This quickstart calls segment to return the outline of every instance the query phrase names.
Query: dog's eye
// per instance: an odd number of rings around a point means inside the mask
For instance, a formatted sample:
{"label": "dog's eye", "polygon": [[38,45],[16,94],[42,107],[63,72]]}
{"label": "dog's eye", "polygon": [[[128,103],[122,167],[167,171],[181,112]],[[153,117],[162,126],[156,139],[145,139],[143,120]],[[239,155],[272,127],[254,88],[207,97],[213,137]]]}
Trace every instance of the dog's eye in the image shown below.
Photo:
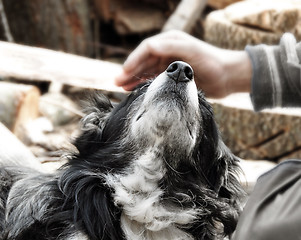
{"label": "dog's eye", "polygon": [[149,84],[145,85],[144,85],[140,87],[139,92],[143,92],[146,91],[149,85]]}

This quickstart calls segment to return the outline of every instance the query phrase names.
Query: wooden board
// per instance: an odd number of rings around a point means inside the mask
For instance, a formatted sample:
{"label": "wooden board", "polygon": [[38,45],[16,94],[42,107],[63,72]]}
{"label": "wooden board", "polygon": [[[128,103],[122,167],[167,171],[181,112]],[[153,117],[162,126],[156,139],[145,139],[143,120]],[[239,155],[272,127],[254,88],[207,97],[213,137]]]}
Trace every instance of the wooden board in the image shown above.
{"label": "wooden board", "polygon": [[125,92],[122,88],[115,86],[114,81],[115,77],[120,73],[122,69],[121,65],[109,62],[91,59],[61,52],[33,47],[4,42],[0,41],[0,76],[5,77],[10,77],[27,80],[57,82],[64,84],[86,88],[101,89],[112,92]]}
{"label": "wooden board", "polygon": [[165,24],[162,29],[162,31],[166,31],[170,30],[175,29],[187,32],[190,32],[198,19],[201,15],[202,12],[206,5],[207,0],[182,0],[175,11],[169,18]]}

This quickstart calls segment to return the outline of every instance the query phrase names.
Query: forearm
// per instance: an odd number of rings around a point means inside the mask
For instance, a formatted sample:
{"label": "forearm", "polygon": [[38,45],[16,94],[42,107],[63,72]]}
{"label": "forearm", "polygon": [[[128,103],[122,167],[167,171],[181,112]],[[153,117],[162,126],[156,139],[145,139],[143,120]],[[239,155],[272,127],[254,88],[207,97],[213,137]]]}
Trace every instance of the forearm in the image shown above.
{"label": "forearm", "polygon": [[265,108],[284,107],[300,107],[301,105],[300,67],[300,63],[301,45],[296,44],[296,42],[293,36],[289,34],[285,34],[282,38],[279,46],[274,46],[260,45],[251,47],[247,45],[246,49],[252,61],[253,72],[251,88],[251,97],[255,111],[259,111]]}

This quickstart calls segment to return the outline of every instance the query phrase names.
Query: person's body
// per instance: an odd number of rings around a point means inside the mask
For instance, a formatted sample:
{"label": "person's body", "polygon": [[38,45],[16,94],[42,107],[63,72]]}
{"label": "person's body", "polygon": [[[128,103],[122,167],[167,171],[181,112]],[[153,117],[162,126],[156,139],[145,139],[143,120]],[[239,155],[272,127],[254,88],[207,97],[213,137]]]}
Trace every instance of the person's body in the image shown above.
{"label": "person's body", "polygon": [[[260,45],[254,46],[247,46],[244,51],[236,51],[220,49],[197,39],[187,34],[175,31],[160,34],[145,40],[135,49],[124,64],[124,71],[116,80],[116,84],[130,90],[145,78],[162,72],[172,61],[177,60],[185,61],[193,67],[197,86],[203,90],[208,97],[220,98],[236,92],[250,92],[255,111],[259,111],[265,108],[282,107],[301,107],[301,76],[300,72],[301,48],[301,43],[297,43],[292,34],[285,34],[282,38],[279,45],[275,46]],[[292,240],[301,239],[301,160],[292,160],[280,164],[269,172],[260,177],[239,220],[236,232],[232,240]]]}

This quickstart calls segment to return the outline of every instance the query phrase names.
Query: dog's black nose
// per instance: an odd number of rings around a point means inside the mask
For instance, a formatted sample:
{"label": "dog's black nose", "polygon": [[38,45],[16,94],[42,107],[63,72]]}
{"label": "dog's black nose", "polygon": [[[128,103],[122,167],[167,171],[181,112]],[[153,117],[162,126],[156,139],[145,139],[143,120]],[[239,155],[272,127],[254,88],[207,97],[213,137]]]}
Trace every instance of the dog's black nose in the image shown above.
{"label": "dog's black nose", "polygon": [[193,70],[190,65],[184,62],[180,61],[176,61],[172,63],[171,63],[166,70],[167,75],[178,83],[179,82],[185,82],[189,81],[193,79]]}

